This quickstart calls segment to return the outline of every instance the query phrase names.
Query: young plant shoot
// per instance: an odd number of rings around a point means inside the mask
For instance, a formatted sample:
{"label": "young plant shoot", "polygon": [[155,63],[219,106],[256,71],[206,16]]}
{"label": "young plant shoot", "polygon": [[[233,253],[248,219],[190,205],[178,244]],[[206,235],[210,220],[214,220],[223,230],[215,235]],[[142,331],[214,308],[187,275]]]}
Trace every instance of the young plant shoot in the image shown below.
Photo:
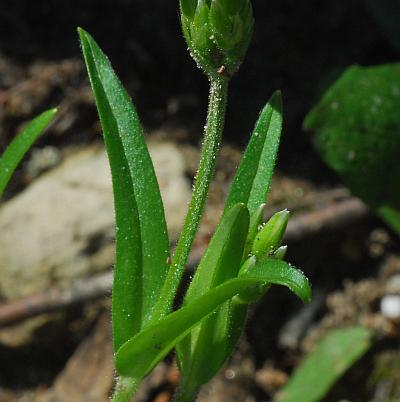
{"label": "young plant shoot", "polygon": [[173,305],[203,211],[220,146],[224,123],[229,81],[243,60],[253,32],[253,14],[250,0],[180,0],[182,30],[191,54],[210,81],[209,105],[200,162],[185,222],[173,257],[169,256],[169,242],[159,188],[138,115],[129,97],[113,70],[109,61],[92,37],[85,30],[79,29],[81,44],[101,123],[112,174],[116,221],[116,256],[112,305],[113,338],[116,368],[119,376],[113,398],[114,402],[129,402],[140,382],[174,348],[182,378],[174,399],[179,402],[190,402],[195,400],[200,387],[215,375],[235,348],[246,322],[248,306],[261,298],[273,283],[286,286],[305,302],[310,302],[311,288],[305,275],[283,260],[287,248],[280,245],[289,217],[287,210],[275,214],[267,223],[263,223],[264,208],[271,182],[282,128],[281,94],[277,91],[262,110],[233,181],[220,222],[188,288],[182,306],[173,312]]}

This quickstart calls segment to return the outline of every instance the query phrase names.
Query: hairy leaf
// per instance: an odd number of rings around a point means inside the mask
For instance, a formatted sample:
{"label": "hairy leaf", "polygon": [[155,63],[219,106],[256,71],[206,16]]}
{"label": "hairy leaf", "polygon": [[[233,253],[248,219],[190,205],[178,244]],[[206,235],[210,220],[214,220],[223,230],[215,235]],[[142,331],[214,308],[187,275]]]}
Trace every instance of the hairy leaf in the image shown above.
{"label": "hairy leaf", "polygon": [[116,262],[113,295],[113,325],[115,350],[142,328],[151,319],[151,311],[158,297],[167,271],[168,241],[163,206],[155,173],[147,148],[139,119],[131,100],[114,72],[107,58],[90,35],[81,29],[79,30],[82,47],[101,122],[112,174],[116,220]]}
{"label": "hairy leaf", "polygon": [[234,178],[232,184],[225,206],[225,212],[234,205],[238,203],[244,203],[248,208],[251,216],[267,198],[275,165],[282,127],[282,105],[281,94],[278,90],[273,95],[260,114],[250,140]]}

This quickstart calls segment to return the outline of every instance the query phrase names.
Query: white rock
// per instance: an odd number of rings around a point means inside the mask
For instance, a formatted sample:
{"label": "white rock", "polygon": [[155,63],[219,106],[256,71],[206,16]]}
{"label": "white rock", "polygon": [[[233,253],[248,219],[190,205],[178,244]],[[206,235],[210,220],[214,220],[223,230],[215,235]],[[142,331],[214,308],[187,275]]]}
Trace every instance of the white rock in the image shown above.
{"label": "white rock", "polygon": [[382,315],[388,318],[392,319],[396,319],[400,318],[400,296],[398,295],[385,295],[381,300],[380,306]]}
{"label": "white rock", "polygon": [[[112,267],[114,257],[114,215],[111,184],[108,162],[103,148],[91,148],[73,155],[55,169],[42,176],[34,182],[24,191],[0,207],[0,297],[12,299],[40,291],[54,284],[63,285],[75,278]],[[175,144],[167,143],[151,143],[150,150],[159,179],[162,195],[165,203],[170,232],[174,238],[180,229],[190,194],[190,185],[185,176],[184,160]]]}

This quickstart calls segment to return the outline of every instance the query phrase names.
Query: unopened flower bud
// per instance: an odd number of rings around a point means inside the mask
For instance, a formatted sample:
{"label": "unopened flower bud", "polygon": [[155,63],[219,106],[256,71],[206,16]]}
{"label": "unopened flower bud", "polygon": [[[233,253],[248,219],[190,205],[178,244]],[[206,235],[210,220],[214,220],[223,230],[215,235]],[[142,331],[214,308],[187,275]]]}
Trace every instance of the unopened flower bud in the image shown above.
{"label": "unopened flower bud", "polygon": [[[259,283],[261,284],[256,284],[243,291],[239,294],[234,297],[233,300],[234,303],[243,304],[248,304],[257,302],[265,293],[269,289],[270,285],[268,284],[263,284]],[[254,266],[256,264],[257,260],[255,256],[251,256],[245,261],[241,267],[239,272],[238,277],[244,276],[249,273]]]}
{"label": "unopened flower bud", "polygon": [[244,275],[248,273],[254,266],[257,261],[256,257],[254,256],[250,256],[242,265],[239,271],[238,275],[239,277]]}
{"label": "unopened flower bud", "polygon": [[248,255],[251,249],[254,240],[259,230],[259,228],[263,221],[265,208],[266,204],[262,202],[259,206],[252,214],[250,217],[249,229],[244,250],[244,256]]}
{"label": "unopened flower bud", "polygon": [[273,253],[279,245],[286,229],[289,217],[289,211],[285,210],[275,213],[270,219],[257,234],[254,240],[252,247],[251,253],[257,257],[272,255]]}
{"label": "unopened flower bud", "polygon": [[235,73],[244,57],[251,39],[254,23],[251,0],[180,0],[181,20],[182,28],[185,38],[193,57],[201,68],[210,76],[223,76],[228,78]]}
{"label": "unopened flower bud", "polygon": [[282,246],[281,246],[274,251],[272,255],[272,257],[276,259],[283,260],[286,254],[288,246],[286,245]]}

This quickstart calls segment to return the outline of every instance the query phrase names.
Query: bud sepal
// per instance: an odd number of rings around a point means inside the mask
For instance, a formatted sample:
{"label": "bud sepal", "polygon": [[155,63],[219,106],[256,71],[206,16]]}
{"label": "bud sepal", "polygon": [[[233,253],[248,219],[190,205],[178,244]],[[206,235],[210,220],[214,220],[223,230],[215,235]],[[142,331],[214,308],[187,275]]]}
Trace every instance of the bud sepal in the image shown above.
{"label": "bud sepal", "polygon": [[266,256],[271,256],[279,246],[285,232],[290,214],[288,210],[285,210],[275,213],[263,227],[259,231],[256,236],[252,245],[251,253],[258,258]]}
{"label": "bud sepal", "polygon": [[254,22],[251,0],[180,0],[181,21],[183,33],[192,56],[203,71],[210,77],[221,77],[229,78],[236,72],[244,57],[252,36]]}

